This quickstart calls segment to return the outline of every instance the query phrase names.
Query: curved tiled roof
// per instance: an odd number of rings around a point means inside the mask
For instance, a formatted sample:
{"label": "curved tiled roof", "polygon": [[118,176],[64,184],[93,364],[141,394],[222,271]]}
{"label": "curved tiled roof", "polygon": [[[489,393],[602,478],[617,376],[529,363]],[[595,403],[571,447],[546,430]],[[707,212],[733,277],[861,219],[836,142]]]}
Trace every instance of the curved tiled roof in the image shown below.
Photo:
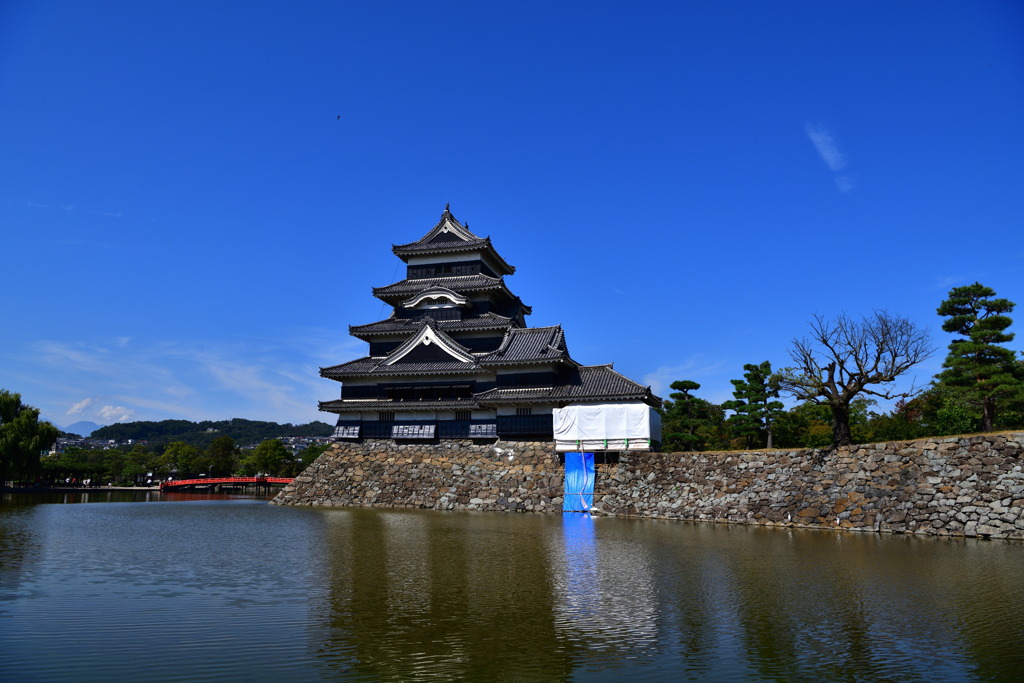
{"label": "curved tiled roof", "polygon": [[336,400],[319,402],[320,410],[331,412],[341,411],[346,412],[388,410],[400,412],[443,409],[452,408],[462,410],[476,409],[480,407],[476,400],[464,399],[452,399],[423,401],[415,400],[395,400],[385,399],[363,400],[347,400],[340,399]]}
{"label": "curved tiled roof", "polygon": [[[410,335],[408,339],[384,357],[367,357],[342,364],[321,369],[321,377],[340,380],[350,377],[440,374],[464,374],[478,372],[481,368],[475,356],[467,349],[439,329],[436,322],[428,318],[418,322],[415,334]],[[406,355],[411,353],[420,343],[433,345],[442,348],[451,357],[441,360],[402,360]]]}
{"label": "curved tiled roof", "polygon": [[503,278],[497,278],[482,274],[416,279],[405,279],[387,286],[372,288],[373,296],[383,300],[405,298],[433,288],[442,287],[463,294],[470,292],[477,292],[493,290],[504,290],[512,296],[504,282]]}
{"label": "curved tiled roof", "polygon": [[[387,335],[391,334],[400,335],[408,334],[417,330],[422,323],[422,319],[389,318],[389,319],[363,325],[349,327],[349,334],[358,338],[363,339],[379,335]],[[500,329],[511,326],[513,322],[510,318],[491,313],[485,313],[478,316],[460,320],[440,320],[435,322],[439,329],[447,332]]]}
{"label": "curved tiled roof", "polygon": [[565,404],[563,403],[633,400],[640,400],[654,407],[661,405],[661,399],[653,395],[649,387],[642,386],[613,370],[610,365],[579,366],[572,376],[551,387],[510,388],[500,387],[474,395],[481,405],[491,405],[501,403],[547,402]]}
{"label": "curved tiled roof", "polygon": [[392,246],[392,251],[404,261],[408,261],[411,256],[433,254],[437,255],[470,251],[485,251],[506,275],[515,273],[515,267],[507,263],[495,250],[489,237],[481,238],[471,232],[466,225],[461,224],[451,213],[447,205],[438,223],[416,242]]}
{"label": "curved tiled roof", "polygon": [[459,374],[472,374],[481,371],[479,364],[454,361],[450,362],[443,361],[399,363],[391,365],[384,365],[385,358],[366,357],[338,365],[319,369],[321,376],[325,378],[340,380],[359,377],[374,376],[386,377],[412,375]]}
{"label": "curved tiled roof", "polygon": [[509,328],[498,349],[480,359],[481,365],[508,365],[513,364],[562,362],[570,360],[561,325],[537,328]]}

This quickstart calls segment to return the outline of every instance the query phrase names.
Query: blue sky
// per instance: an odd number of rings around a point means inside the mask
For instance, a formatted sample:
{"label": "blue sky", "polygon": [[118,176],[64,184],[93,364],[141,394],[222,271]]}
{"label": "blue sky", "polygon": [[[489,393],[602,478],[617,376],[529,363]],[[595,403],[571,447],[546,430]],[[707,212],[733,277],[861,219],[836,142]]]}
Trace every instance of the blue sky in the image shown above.
{"label": "blue sky", "polygon": [[387,311],[369,290],[404,277],[390,245],[415,240],[435,224],[445,204],[517,268],[508,285],[534,309],[530,325],[563,324],[572,356],[584,364],[607,363],[665,396],[672,380],[693,379],[711,401],[727,400],[744,363],[788,364],[788,348],[814,314],[858,316],[886,308],[932,330],[938,353],[906,380],[926,383],[940,367],[949,338],[934,311],[951,287],[978,280],[1024,306],[1024,4],[1012,2],[702,2],[698,3],[262,2],[72,2],[8,0],[0,5],[0,205],[5,291],[1,298],[0,386],[19,393],[53,422],[245,418],[297,423],[332,417],[316,410],[317,401],[336,398],[338,384],[319,378],[318,368],[366,355],[366,344],[347,336],[347,326],[379,320]]}

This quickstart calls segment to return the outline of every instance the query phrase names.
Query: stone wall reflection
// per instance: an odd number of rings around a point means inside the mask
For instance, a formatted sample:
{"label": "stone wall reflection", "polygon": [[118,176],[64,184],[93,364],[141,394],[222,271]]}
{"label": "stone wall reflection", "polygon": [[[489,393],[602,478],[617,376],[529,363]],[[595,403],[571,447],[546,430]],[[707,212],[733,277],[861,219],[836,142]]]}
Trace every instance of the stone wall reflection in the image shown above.
{"label": "stone wall reflection", "polygon": [[1024,664],[1012,645],[1024,641],[1024,616],[1016,606],[1024,555],[1017,544],[770,529],[590,517],[585,515],[529,516],[354,509],[326,511],[327,588],[319,657],[326,669],[355,680],[408,680],[420,677],[471,680],[507,680],[513,671],[523,680],[565,680],[622,675],[652,679],[717,677],[763,680],[921,680],[1012,679]]}

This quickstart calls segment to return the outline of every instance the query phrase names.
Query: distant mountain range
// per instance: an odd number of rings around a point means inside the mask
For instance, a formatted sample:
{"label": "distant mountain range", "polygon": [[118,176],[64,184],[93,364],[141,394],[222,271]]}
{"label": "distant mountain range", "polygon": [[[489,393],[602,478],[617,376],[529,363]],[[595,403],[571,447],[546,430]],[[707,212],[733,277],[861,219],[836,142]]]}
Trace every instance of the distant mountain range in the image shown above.
{"label": "distant mountain range", "polygon": [[120,423],[104,426],[84,421],[69,425],[63,431],[99,439],[112,439],[120,442],[133,441],[147,441],[151,446],[180,441],[199,446],[205,446],[216,437],[229,436],[238,444],[258,443],[268,439],[280,437],[327,436],[334,430],[328,423],[316,421],[301,425],[284,424],[235,418],[230,420],[193,422],[184,420],[145,421]]}
{"label": "distant mountain range", "polygon": [[62,428],[58,426],[58,428],[67,433],[74,434],[85,437],[89,437],[94,431],[101,428],[102,426],[90,421],[80,421]]}

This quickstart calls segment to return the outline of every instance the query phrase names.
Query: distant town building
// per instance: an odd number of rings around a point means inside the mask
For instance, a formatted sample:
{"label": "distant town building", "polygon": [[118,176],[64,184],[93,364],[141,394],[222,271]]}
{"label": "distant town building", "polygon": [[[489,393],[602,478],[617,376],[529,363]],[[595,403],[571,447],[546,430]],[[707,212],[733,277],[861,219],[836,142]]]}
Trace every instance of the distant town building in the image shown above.
{"label": "distant town building", "polygon": [[571,359],[562,326],[530,328],[524,320],[532,311],[505,283],[516,270],[498,254],[489,237],[480,238],[454,217],[447,206],[437,224],[415,242],[393,246],[391,251],[407,265],[405,279],[373,290],[373,295],[393,309],[385,320],[348,327],[351,335],[369,344],[368,356],[320,370],[322,376],[342,383],[339,399],[321,402],[319,409],[339,415],[332,438],[345,441],[372,439],[417,440],[463,439],[547,441],[572,433],[573,443],[559,441],[561,451],[583,446],[566,421],[606,416],[608,409],[630,408],[628,420],[647,420],[646,430],[616,433],[620,441],[596,450],[652,448],[660,439],[660,423],[654,409],[662,402],[649,389],[616,372],[611,364],[584,366]]}

